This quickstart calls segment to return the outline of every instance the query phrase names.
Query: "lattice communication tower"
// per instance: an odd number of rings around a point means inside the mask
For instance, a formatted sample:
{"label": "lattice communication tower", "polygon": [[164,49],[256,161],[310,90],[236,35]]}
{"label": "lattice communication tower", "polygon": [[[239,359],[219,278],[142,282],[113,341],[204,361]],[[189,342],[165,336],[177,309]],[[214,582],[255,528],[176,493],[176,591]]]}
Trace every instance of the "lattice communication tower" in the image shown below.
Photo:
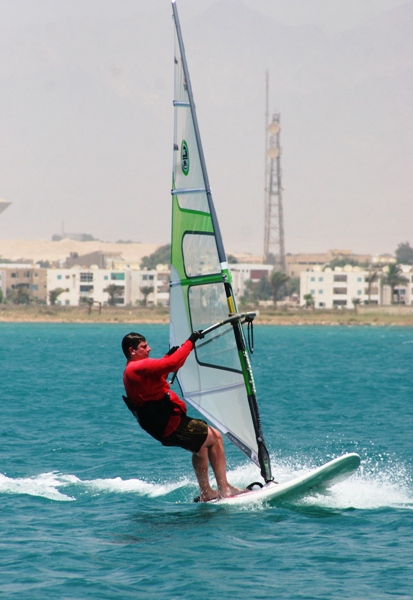
{"label": "lattice communication tower", "polygon": [[265,220],[264,243],[264,262],[273,263],[275,270],[286,274],[286,267],[284,237],[282,194],[281,175],[280,116],[279,112],[272,115],[272,121],[268,124],[268,75],[267,78],[267,100],[266,123],[266,146],[265,169]]}

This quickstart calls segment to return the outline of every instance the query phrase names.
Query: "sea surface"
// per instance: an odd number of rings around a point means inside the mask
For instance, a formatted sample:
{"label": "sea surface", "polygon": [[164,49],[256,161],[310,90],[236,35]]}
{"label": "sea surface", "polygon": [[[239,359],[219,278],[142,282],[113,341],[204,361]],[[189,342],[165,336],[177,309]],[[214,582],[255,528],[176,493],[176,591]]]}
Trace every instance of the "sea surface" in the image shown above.
{"label": "sea surface", "polygon": [[[76,599],[183,599],[187,600],[232,599],[413,599],[413,328],[254,326],[255,350],[252,359],[264,431],[276,481],[284,481],[346,452],[358,452],[362,459],[360,471],[325,494],[314,493],[288,501],[236,507],[193,504],[197,489],[188,452],[174,448],[165,448],[141,431],[121,399],[124,362],[119,340],[132,329],[145,334],[153,348],[152,356],[162,356],[167,349],[168,327],[161,325],[17,324],[1,323],[0,336],[0,598],[17,600]],[[231,444],[226,443],[230,482],[241,487],[259,478],[258,469]]]}

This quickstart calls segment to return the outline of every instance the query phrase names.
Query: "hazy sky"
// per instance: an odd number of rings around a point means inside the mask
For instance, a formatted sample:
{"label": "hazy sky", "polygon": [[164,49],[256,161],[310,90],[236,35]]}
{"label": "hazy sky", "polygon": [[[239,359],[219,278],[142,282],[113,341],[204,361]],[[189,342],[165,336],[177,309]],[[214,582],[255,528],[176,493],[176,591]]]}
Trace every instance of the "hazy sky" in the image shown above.
{"label": "hazy sky", "polygon": [[[265,70],[270,72],[270,112],[280,112],[286,252],[294,252],[347,248],[356,252],[393,253],[399,241],[413,241],[412,227],[413,73],[413,2],[409,0],[177,0],[210,180],[227,251],[263,253],[264,216]],[[0,238],[50,239],[52,233],[69,232],[87,232],[102,240],[130,239],[143,242],[164,243],[169,242],[172,126],[173,29],[170,0],[0,0],[0,75],[2,103],[0,118],[0,198],[13,203],[0,217]]]}

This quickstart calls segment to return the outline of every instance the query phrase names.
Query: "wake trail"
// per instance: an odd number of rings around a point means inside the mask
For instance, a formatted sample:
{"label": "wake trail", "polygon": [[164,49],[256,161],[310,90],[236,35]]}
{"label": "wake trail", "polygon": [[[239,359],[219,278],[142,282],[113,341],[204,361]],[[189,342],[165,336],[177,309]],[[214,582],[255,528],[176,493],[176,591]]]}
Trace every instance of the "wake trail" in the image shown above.
{"label": "wake trail", "polygon": [[[171,502],[190,502],[198,490],[194,476],[181,478],[176,481],[147,481],[138,478],[126,479],[119,477],[82,480],[75,475],[56,472],[48,472],[29,477],[10,478],[0,473],[0,494],[28,495],[60,502],[72,502],[86,495],[91,497],[109,494],[130,494],[142,497],[164,499]],[[411,470],[401,462],[393,461],[385,465],[376,459],[362,457],[361,467],[350,478],[322,492],[315,490],[293,500],[294,504],[344,510],[351,508],[365,510],[385,508],[401,508],[413,510],[413,486]],[[274,476],[275,480],[281,483],[308,472],[319,465],[305,459],[272,457]],[[250,483],[261,479],[255,465],[248,463],[229,470],[228,477],[231,484],[243,488]]]}
{"label": "wake trail", "polygon": [[[82,480],[74,475],[55,472],[49,472],[26,478],[10,478],[0,473],[0,494],[8,494],[27,495],[40,497],[55,501],[75,501],[79,495],[87,494],[94,496],[104,493],[133,494],[155,498],[165,496],[190,484],[189,480],[183,479],[176,482],[162,482],[158,483],[150,482],[139,479],[128,479],[124,480],[120,477],[110,478],[100,478],[92,480]],[[69,494],[62,491],[68,488]]]}

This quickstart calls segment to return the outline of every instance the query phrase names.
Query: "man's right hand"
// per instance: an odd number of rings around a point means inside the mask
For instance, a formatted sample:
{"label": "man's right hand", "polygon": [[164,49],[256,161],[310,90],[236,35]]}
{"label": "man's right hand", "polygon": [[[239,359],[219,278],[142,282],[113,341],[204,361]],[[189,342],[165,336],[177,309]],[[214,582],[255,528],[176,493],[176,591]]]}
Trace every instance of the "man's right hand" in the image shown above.
{"label": "man's right hand", "polygon": [[188,338],[194,345],[197,340],[203,338],[203,334],[202,330],[198,330],[200,331],[194,331]]}

